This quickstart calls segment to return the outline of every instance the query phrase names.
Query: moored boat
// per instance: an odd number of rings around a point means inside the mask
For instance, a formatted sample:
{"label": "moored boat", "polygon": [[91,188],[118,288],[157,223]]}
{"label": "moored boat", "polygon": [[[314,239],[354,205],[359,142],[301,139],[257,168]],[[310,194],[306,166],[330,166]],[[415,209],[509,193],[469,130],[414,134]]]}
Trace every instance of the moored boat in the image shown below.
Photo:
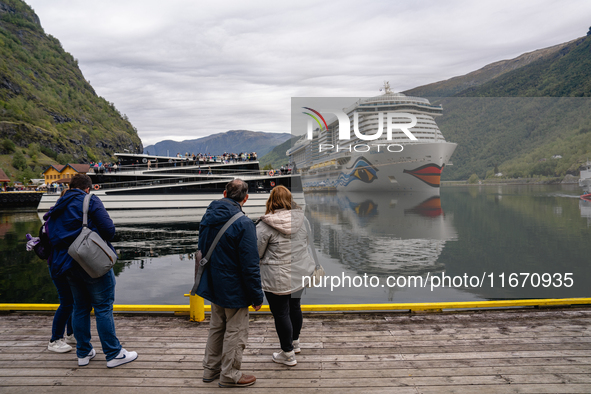
{"label": "moored boat", "polygon": [[[191,220],[200,220],[206,209],[213,200],[221,198],[226,185],[229,181],[239,178],[248,183],[250,199],[244,207],[245,213],[254,217],[264,214],[266,202],[271,189],[280,184],[291,190],[295,201],[299,204],[305,205],[300,175],[272,175],[259,169],[258,161],[195,163],[186,162],[181,165],[176,159],[171,162],[165,161],[166,165],[155,166],[141,161],[148,155],[117,154],[123,163],[138,160],[138,164],[130,166],[123,165],[115,171],[96,171],[92,168],[88,174],[94,183],[91,192],[99,196],[115,223],[142,223],[158,221],[168,218],[172,220],[186,220],[187,215],[191,215]],[[48,211],[58,200],[59,194],[48,193],[43,195],[37,209],[41,213]]]}

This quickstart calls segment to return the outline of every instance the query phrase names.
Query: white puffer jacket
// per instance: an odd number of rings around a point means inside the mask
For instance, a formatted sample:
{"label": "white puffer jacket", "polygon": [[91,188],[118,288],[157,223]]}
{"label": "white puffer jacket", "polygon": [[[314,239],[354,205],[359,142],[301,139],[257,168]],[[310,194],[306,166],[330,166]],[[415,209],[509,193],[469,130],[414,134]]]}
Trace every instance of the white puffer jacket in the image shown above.
{"label": "white puffer jacket", "polygon": [[310,226],[302,209],[284,210],[276,210],[275,213],[262,216],[256,228],[257,232],[257,240],[260,262],[261,281],[263,290],[279,295],[291,294],[303,288],[302,283],[302,276],[309,276],[314,272],[315,263],[308,250],[309,244],[308,230]]}

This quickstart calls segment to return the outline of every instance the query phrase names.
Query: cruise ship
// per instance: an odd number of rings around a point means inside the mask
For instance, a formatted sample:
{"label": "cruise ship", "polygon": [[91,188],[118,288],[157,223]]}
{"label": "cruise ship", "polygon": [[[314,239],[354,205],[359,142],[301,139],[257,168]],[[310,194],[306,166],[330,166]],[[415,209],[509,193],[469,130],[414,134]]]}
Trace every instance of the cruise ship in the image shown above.
{"label": "cruise ship", "polygon": [[[439,193],[441,173],[446,165],[451,165],[450,159],[458,144],[446,141],[433,118],[442,115],[442,106],[432,104],[425,98],[413,97],[391,91],[386,81],[383,95],[360,100],[342,111],[349,117],[351,140],[339,140],[339,119],[323,124],[314,131],[302,136],[286,153],[292,166],[302,175],[302,184],[305,191],[323,190],[352,191],[410,191]],[[358,134],[370,137],[388,129],[387,122],[398,115],[402,118],[414,118],[417,123],[407,129],[417,140],[413,140],[401,129],[393,129],[391,139],[386,139],[387,133],[383,132],[381,137],[371,141],[354,134],[356,127]],[[307,107],[302,107],[315,113],[320,116],[319,112]],[[304,113],[313,117],[311,113]]]}

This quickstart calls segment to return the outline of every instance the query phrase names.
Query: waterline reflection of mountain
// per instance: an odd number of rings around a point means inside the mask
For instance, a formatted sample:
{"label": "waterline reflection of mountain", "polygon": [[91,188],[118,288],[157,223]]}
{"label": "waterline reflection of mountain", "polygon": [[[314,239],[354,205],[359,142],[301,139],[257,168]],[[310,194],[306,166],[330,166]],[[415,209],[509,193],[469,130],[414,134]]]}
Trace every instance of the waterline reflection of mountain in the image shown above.
{"label": "waterline reflection of mountain", "polygon": [[437,260],[447,241],[456,239],[457,235],[452,223],[453,217],[444,213],[439,195],[420,193],[339,193],[330,194],[306,194],[307,214],[314,230],[315,244],[320,246],[320,251],[334,259],[340,260],[344,267],[358,273],[385,277],[391,275],[422,275],[428,272],[434,273],[446,269]]}

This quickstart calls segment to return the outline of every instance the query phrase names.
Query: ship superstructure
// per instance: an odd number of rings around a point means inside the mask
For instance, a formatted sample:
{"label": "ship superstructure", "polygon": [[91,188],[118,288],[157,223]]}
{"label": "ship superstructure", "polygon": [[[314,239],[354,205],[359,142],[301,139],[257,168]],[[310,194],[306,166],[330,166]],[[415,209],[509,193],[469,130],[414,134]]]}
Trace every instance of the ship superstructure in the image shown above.
{"label": "ship superstructure", "polygon": [[[286,154],[290,157],[291,164],[301,173],[304,190],[375,191],[428,191],[439,190],[442,169],[449,163],[457,144],[446,141],[433,118],[442,115],[443,108],[439,105],[433,105],[426,99],[392,92],[386,82],[382,95],[358,101],[343,111],[349,119],[351,140],[339,140],[339,120],[337,119],[314,131],[310,140],[307,135],[302,136]],[[417,140],[412,140],[402,127],[390,130],[391,138],[387,138],[388,123],[414,125],[407,129]],[[381,137],[373,140],[368,140],[371,136],[381,133]],[[355,126],[362,137],[355,134]]]}

